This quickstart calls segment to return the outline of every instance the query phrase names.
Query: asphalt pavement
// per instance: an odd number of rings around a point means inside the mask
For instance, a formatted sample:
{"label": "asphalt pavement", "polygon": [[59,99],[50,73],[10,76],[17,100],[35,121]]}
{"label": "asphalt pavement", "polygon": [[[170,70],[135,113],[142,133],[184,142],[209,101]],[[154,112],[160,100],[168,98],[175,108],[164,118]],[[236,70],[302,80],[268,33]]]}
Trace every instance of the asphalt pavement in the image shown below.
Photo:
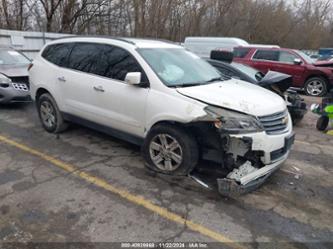
{"label": "asphalt pavement", "polygon": [[177,178],[150,173],[145,167],[140,152],[140,148],[109,136],[77,125],[72,125],[70,129],[58,136],[46,133],[41,126],[33,104],[0,106],[0,248],[10,242],[22,243],[27,242],[140,242],[171,243],[202,242],[202,246],[237,248],[332,248],[333,244],[333,137],[316,131],[315,126],[316,116],[309,112],[305,118],[295,129],[296,141],[289,159],[276,174],[271,177],[265,185],[256,191],[236,199],[224,198],[214,191],[207,190],[189,178]]}

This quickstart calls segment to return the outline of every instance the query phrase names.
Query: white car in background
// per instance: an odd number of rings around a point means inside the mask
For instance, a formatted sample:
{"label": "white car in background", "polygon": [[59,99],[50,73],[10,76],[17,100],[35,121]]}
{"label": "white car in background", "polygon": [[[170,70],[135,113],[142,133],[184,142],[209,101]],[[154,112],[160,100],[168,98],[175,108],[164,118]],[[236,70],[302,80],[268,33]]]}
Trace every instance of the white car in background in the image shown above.
{"label": "white car in background", "polygon": [[205,163],[198,163],[203,159],[216,162],[217,167],[215,173],[211,174],[220,193],[227,195],[245,192],[257,187],[287,159],[294,138],[291,119],[284,102],[281,97],[260,87],[236,79],[222,78],[216,69],[194,54],[175,44],[156,40],[104,38],[98,37],[74,37],[53,41],[44,47],[34,61],[30,70],[31,94],[36,103],[42,125],[48,132],[58,133],[64,130],[70,122],[75,122],[107,133],[122,139],[141,145],[147,166],[156,172],[174,175],[194,175],[197,180],[202,182],[204,178],[198,178],[201,172],[207,168]]}
{"label": "white car in background", "polygon": [[244,46],[249,46],[250,44],[244,40],[239,38],[223,37],[186,37],[183,45],[184,45],[185,48],[201,57],[205,58],[209,58],[212,51],[216,50],[220,50],[233,51],[234,46],[235,47]]}

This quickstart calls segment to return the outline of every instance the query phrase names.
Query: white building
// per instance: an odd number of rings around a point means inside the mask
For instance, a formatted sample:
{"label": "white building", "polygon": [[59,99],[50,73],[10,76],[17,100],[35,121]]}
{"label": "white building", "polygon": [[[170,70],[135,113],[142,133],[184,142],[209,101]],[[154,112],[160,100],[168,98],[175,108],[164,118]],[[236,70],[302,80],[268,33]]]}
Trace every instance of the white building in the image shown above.
{"label": "white building", "polygon": [[29,58],[33,59],[39,51],[46,43],[55,39],[60,38],[66,36],[70,36],[69,34],[53,33],[36,32],[24,31],[20,31],[8,30],[0,29],[0,46],[9,46],[14,48],[24,53]]}

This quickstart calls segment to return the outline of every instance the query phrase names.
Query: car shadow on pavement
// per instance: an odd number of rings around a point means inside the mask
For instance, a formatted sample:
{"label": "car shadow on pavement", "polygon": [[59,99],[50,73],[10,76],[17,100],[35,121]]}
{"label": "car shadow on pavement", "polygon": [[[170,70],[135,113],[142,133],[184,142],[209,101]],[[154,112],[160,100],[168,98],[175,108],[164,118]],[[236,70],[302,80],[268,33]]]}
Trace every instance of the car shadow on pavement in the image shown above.
{"label": "car shadow on pavement", "polygon": [[17,102],[19,103],[4,104],[0,104],[0,110],[15,110],[15,111],[19,109],[24,110],[24,109],[28,109],[29,105],[30,107],[31,102]]}

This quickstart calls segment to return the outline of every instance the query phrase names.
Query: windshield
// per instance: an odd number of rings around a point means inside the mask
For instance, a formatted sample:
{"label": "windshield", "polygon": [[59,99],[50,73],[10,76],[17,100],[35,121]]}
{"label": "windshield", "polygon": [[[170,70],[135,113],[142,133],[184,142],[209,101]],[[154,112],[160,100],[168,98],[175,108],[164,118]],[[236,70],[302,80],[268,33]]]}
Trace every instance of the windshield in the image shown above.
{"label": "windshield", "polygon": [[18,52],[13,50],[0,50],[0,65],[6,65],[25,64],[29,64],[30,62],[25,56]]}
{"label": "windshield", "polygon": [[170,87],[185,86],[192,86],[211,83],[212,82],[221,80],[221,76],[215,68],[199,57],[188,51],[184,49],[180,48],[151,48],[147,49],[138,49],[139,52],[146,61],[160,78],[164,84]]}
{"label": "windshield", "polygon": [[299,50],[293,50],[300,55],[308,64],[312,64],[315,63],[316,60],[313,59],[305,53]]}
{"label": "windshield", "polygon": [[257,70],[251,67],[238,63],[233,62],[233,63],[230,64],[235,67],[237,69],[245,74],[252,79],[256,81],[261,81],[264,76],[264,74]]}

